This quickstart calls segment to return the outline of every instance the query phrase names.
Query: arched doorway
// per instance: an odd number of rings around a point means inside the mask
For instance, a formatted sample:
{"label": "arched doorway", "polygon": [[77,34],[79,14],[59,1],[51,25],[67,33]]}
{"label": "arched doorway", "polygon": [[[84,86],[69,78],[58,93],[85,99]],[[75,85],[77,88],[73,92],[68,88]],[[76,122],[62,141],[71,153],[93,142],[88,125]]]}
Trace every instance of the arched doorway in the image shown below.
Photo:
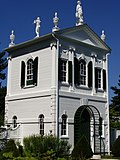
{"label": "arched doorway", "polygon": [[83,134],[87,139],[90,144],[90,114],[88,110],[86,109],[82,110],[84,111],[80,110],[83,108],[79,108],[76,112],[74,119],[74,141],[75,145],[76,143],[81,136],[82,138]]}
{"label": "arched doorway", "polygon": [[77,110],[74,117],[74,145],[76,144],[79,139],[80,138],[84,135],[87,139],[92,148],[94,153],[97,154],[101,153],[101,141],[99,133],[100,119],[100,114],[99,110],[95,107],[91,105],[82,105],[84,106],[80,106]]}

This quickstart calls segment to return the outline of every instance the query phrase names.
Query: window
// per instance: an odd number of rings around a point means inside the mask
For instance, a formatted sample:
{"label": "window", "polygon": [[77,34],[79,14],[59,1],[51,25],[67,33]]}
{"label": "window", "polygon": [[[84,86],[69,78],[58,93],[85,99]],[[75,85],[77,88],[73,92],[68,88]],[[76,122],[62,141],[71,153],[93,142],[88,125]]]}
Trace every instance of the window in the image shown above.
{"label": "window", "polygon": [[105,126],[103,118],[101,116],[99,119],[99,136],[104,137],[105,136],[104,133],[104,124]]}
{"label": "window", "polygon": [[62,117],[61,130],[61,135],[64,136],[62,135],[67,135],[67,115],[65,114],[63,114]]}
{"label": "window", "polygon": [[86,85],[86,62],[84,60],[80,60],[80,64],[79,62],[80,68],[80,74],[79,72],[80,78],[80,85]]}
{"label": "window", "polygon": [[33,83],[33,60],[31,59],[30,58],[27,62],[27,70],[26,81],[26,85],[32,85]]}
{"label": "window", "polygon": [[96,88],[101,89],[102,85],[101,87],[101,69],[97,68],[95,68],[95,77],[96,79],[95,80]]}
{"label": "window", "polygon": [[17,126],[17,117],[15,116],[13,116],[13,128],[16,128]]}
{"label": "window", "polygon": [[23,86],[35,85],[33,86],[37,85],[37,81],[38,67],[38,57],[37,57],[33,60],[34,59],[30,59],[25,63],[23,60],[21,63],[21,88],[25,87]]}
{"label": "window", "polygon": [[44,135],[44,115],[42,114],[40,114],[39,117],[40,130],[40,135]]}
{"label": "window", "polygon": [[63,60],[61,60],[61,81],[63,82],[67,82],[67,61]]}

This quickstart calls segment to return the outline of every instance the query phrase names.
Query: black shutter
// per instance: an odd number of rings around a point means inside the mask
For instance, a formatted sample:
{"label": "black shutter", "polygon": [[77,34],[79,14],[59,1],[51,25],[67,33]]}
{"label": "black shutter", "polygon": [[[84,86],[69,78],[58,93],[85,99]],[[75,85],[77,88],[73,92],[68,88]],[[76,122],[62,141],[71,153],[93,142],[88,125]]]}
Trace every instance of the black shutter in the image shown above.
{"label": "black shutter", "polygon": [[103,69],[103,89],[106,90],[106,70]]}
{"label": "black shutter", "polygon": [[37,81],[38,71],[38,57],[36,57],[33,63],[33,84],[36,85],[37,85]]}
{"label": "black shutter", "polygon": [[60,82],[62,78],[61,73],[61,59],[59,57],[58,62],[58,79]]}
{"label": "black shutter", "polygon": [[21,87],[23,88],[25,85],[25,62],[23,60],[21,63]]}
{"label": "black shutter", "polygon": [[79,85],[80,84],[79,81],[80,74],[79,71],[80,67],[79,66],[79,62],[77,58],[75,56],[74,59],[74,79],[75,85]]}
{"label": "black shutter", "polygon": [[95,68],[95,87],[97,90],[98,86],[98,70],[99,69]]}
{"label": "black shutter", "polygon": [[92,83],[93,77],[92,79],[93,75],[93,70],[92,72],[93,68],[91,60],[88,65],[88,87],[91,88],[92,88]]}
{"label": "black shutter", "polygon": [[72,61],[68,61],[68,80],[69,84],[72,84]]}

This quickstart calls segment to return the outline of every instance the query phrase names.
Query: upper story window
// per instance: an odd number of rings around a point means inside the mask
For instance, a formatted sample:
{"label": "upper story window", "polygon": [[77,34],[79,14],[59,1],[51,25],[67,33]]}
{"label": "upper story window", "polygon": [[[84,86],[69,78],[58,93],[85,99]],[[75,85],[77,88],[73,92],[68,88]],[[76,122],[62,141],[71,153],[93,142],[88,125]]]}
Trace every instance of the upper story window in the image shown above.
{"label": "upper story window", "polygon": [[44,115],[42,114],[39,115],[39,119],[40,131],[40,135],[44,135]]}
{"label": "upper story window", "polygon": [[17,126],[17,117],[15,116],[13,116],[13,128],[16,128]]}
{"label": "upper story window", "polygon": [[59,81],[67,83],[69,83],[71,86],[72,82],[72,61],[69,61],[59,58],[59,69],[58,73],[59,71],[58,75]]}
{"label": "upper story window", "polygon": [[31,59],[30,58],[27,62],[27,67],[26,80],[26,85],[32,85],[33,83],[33,67],[34,61]]}
{"label": "upper story window", "polygon": [[33,60],[34,59],[30,59],[25,63],[23,60],[21,63],[21,87],[23,88],[25,86],[35,85],[33,86],[37,85],[37,81],[38,69],[38,57],[37,57]]}
{"label": "upper story window", "polygon": [[61,81],[63,82],[67,82],[67,61],[63,60],[61,60]]}
{"label": "upper story window", "polygon": [[95,86],[97,89],[101,89],[102,87],[102,80],[101,69],[99,68],[95,68]]}
{"label": "upper story window", "polygon": [[80,60],[79,64],[80,66],[80,73],[79,76],[80,74],[79,80],[80,78],[80,85],[86,85],[86,62],[84,60]]}
{"label": "upper story window", "polygon": [[63,114],[62,117],[61,130],[61,135],[64,136],[62,135],[67,135],[67,115],[65,114]]}

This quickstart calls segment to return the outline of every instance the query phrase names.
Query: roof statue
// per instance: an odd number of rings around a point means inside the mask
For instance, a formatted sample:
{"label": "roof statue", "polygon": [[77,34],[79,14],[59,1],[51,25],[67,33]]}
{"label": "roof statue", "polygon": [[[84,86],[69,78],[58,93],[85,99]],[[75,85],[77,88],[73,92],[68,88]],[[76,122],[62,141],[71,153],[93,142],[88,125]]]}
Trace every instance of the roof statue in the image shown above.
{"label": "roof statue", "polygon": [[9,45],[9,47],[11,47],[15,45],[14,41],[15,39],[14,31],[12,30],[10,37],[10,41],[11,41]]}
{"label": "roof statue", "polygon": [[77,1],[76,12],[76,17],[77,19],[76,26],[78,26],[82,24],[83,24],[83,13],[81,4],[81,0],[79,0]]}
{"label": "roof statue", "polygon": [[104,30],[102,30],[101,38],[104,42],[106,38],[106,36]]}
{"label": "roof statue", "polygon": [[60,30],[59,29],[58,25],[59,19],[57,16],[57,12],[55,12],[55,17],[53,18],[53,22],[55,26],[53,27],[52,32]]}
{"label": "roof statue", "polygon": [[36,38],[39,37],[40,31],[40,24],[41,22],[39,17],[38,16],[36,20],[34,20],[34,24],[36,24],[35,33],[36,31]]}

